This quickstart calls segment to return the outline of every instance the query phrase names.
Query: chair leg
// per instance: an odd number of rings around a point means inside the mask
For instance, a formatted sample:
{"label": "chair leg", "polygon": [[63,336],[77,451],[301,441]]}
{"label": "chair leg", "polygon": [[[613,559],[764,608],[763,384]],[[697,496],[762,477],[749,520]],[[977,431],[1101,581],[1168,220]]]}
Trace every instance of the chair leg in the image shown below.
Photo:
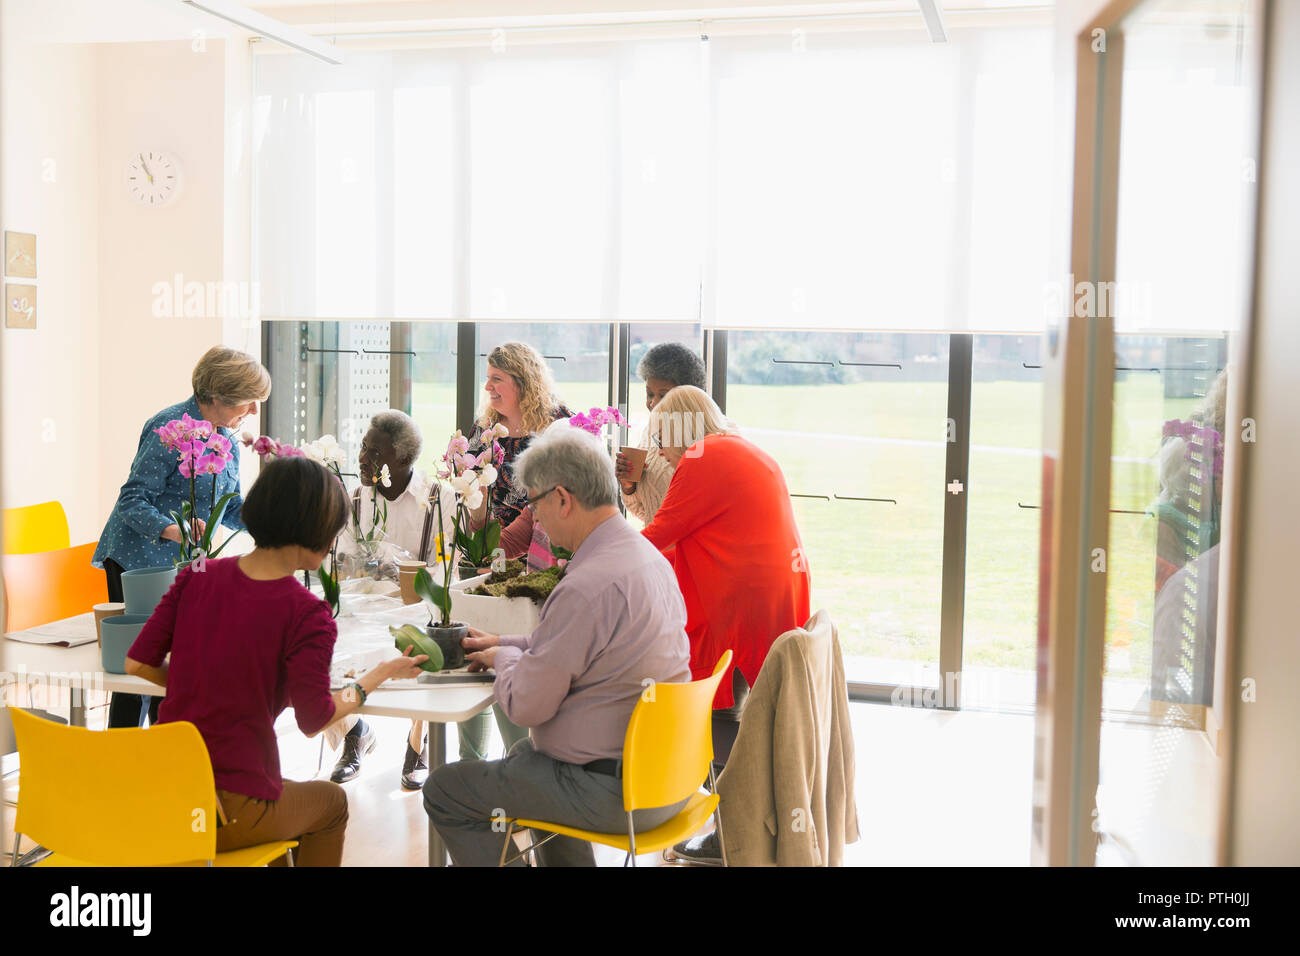
{"label": "chair leg", "polygon": [[629,866],[636,867],[636,851],[634,827],[632,813],[628,811],[628,822],[629,852],[626,860],[624,866]]}
{"label": "chair leg", "polygon": [[291,868],[295,866],[293,855],[292,848],[287,848],[285,851],[286,861],[286,865]]}
{"label": "chair leg", "polygon": [[[715,808],[715,825],[718,836],[722,860],[722,864],[725,868],[728,865],[725,841],[721,813],[721,800]],[[710,789],[716,796],[717,792],[717,784],[715,774],[711,763],[710,766]]]}
{"label": "chair leg", "polygon": [[505,865],[507,854],[512,842],[512,837],[514,824],[514,820],[509,820],[504,842],[498,866],[502,867]]}
{"label": "chair leg", "polygon": [[15,832],[14,842],[11,860],[11,867],[17,867],[18,865],[21,834]]}
{"label": "chair leg", "polygon": [[320,743],[318,757],[318,764],[315,776],[319,775],[323,767],[324,752],[325,746],[325,738],[323,732],[320,736]]}

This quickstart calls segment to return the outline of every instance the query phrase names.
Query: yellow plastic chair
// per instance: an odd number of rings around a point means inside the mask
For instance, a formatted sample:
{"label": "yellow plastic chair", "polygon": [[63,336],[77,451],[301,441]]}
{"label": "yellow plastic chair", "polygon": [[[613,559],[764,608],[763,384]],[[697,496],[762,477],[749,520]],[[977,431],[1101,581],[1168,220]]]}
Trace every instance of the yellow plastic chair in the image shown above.
{"label": "yellow plastic chair", "polygon": [[17,631],[88,612],[95,604],[108,601],[107,579],[104,571],[90,565],[97,542],[59,550],[34,553],[5,555],[0,561],[6,600],[5,632]]}
{"label": "yellow plastic chair", "polygon": [[[712,765],[712,704],[721,677],[732,661],[732,651],[724,652],[711,677],[691,683],[655,683],[649,696],[643,694],[635,707],[626,732],[622,762],[624,799],[628,827],[626,835],[585,830],[543,821],[521,818],[509,820],[499,865],[515,860],[560,835],[622,849],[628,855],[623,864],[635,866],[636,854],[658,852],[693,835],[713,814],[721,842],[722,825]],[[691,801],[672,819],[639,835],[634,832],[633,810],[669,806],[689,796]],[[507,860],[515,827],[549,833],[526,849]],[[707,776],[710,793],[698,792]],[[722,858],[726,866],[726,847],[722,841]]]}
{"label": "yellow plastic chair", "polygon": [[198,729],[190,722],[163,723],[147,729],[133,728],[97,731],[57,724],[9,707],[20,755],[21,784],[16,815],[14,861],[22,834],[54,852],[37,866],[199,866],[242,867],[263,866],[298,845],[296,841],[278,841],[221,853],[216,850],[217,819],[215,782],[209,756]]}
{"label": "yellow plastic chair", "polygon": [[70,533],[65,511],[57,500],[29,506],[3,509],[3,553],[8,555],[67,549],[70,545]]}

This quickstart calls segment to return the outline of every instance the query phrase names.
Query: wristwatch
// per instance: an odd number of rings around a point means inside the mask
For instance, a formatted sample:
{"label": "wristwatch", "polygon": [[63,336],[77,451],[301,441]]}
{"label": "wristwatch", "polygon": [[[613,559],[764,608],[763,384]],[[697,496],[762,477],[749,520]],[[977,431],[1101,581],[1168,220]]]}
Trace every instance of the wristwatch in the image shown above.
{"label": "wristwatch", "polygon": [[356,692],[359,697],[359,706],[364,704],[368,695],[363,686],[358,681],[353,681],[345,686],[345,690],[355,688]]}

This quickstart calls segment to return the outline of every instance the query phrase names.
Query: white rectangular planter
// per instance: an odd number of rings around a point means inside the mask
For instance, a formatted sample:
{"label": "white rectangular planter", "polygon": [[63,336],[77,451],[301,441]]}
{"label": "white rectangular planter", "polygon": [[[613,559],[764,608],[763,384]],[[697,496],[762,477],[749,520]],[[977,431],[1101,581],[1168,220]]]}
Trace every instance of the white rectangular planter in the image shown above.
{"label": "white rectangular planter", "polygon": [[541,605],[526,597],[509,598],[470,594],[465,592],[486,583],[488,574],[452,583],[452,599],[451,618],[492,634],[530,634],[539,622]]}

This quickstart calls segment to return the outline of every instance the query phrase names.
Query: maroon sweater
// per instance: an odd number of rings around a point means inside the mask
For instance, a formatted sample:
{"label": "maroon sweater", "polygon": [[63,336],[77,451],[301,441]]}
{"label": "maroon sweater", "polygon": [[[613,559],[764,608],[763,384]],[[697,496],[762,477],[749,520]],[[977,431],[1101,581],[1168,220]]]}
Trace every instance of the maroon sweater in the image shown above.
{"label": "maroon sweater", "polygon": [[293,706],[298,726],[309,735],[331,723],[335,709],[329,689],[329,669],[337,632],[328,605],[305,589],[293,575],[270,581],[251,580],[239,567],[237,557],[207,560],[204,572],[182,569],[127,654],[140,663],[160,667],[170,651],[167,691],[159,710],[159,722],[189,721],[196,725],[208,747],[217,788],[263,800],[278,800],[283,790],[274,720],[288,706]]}

